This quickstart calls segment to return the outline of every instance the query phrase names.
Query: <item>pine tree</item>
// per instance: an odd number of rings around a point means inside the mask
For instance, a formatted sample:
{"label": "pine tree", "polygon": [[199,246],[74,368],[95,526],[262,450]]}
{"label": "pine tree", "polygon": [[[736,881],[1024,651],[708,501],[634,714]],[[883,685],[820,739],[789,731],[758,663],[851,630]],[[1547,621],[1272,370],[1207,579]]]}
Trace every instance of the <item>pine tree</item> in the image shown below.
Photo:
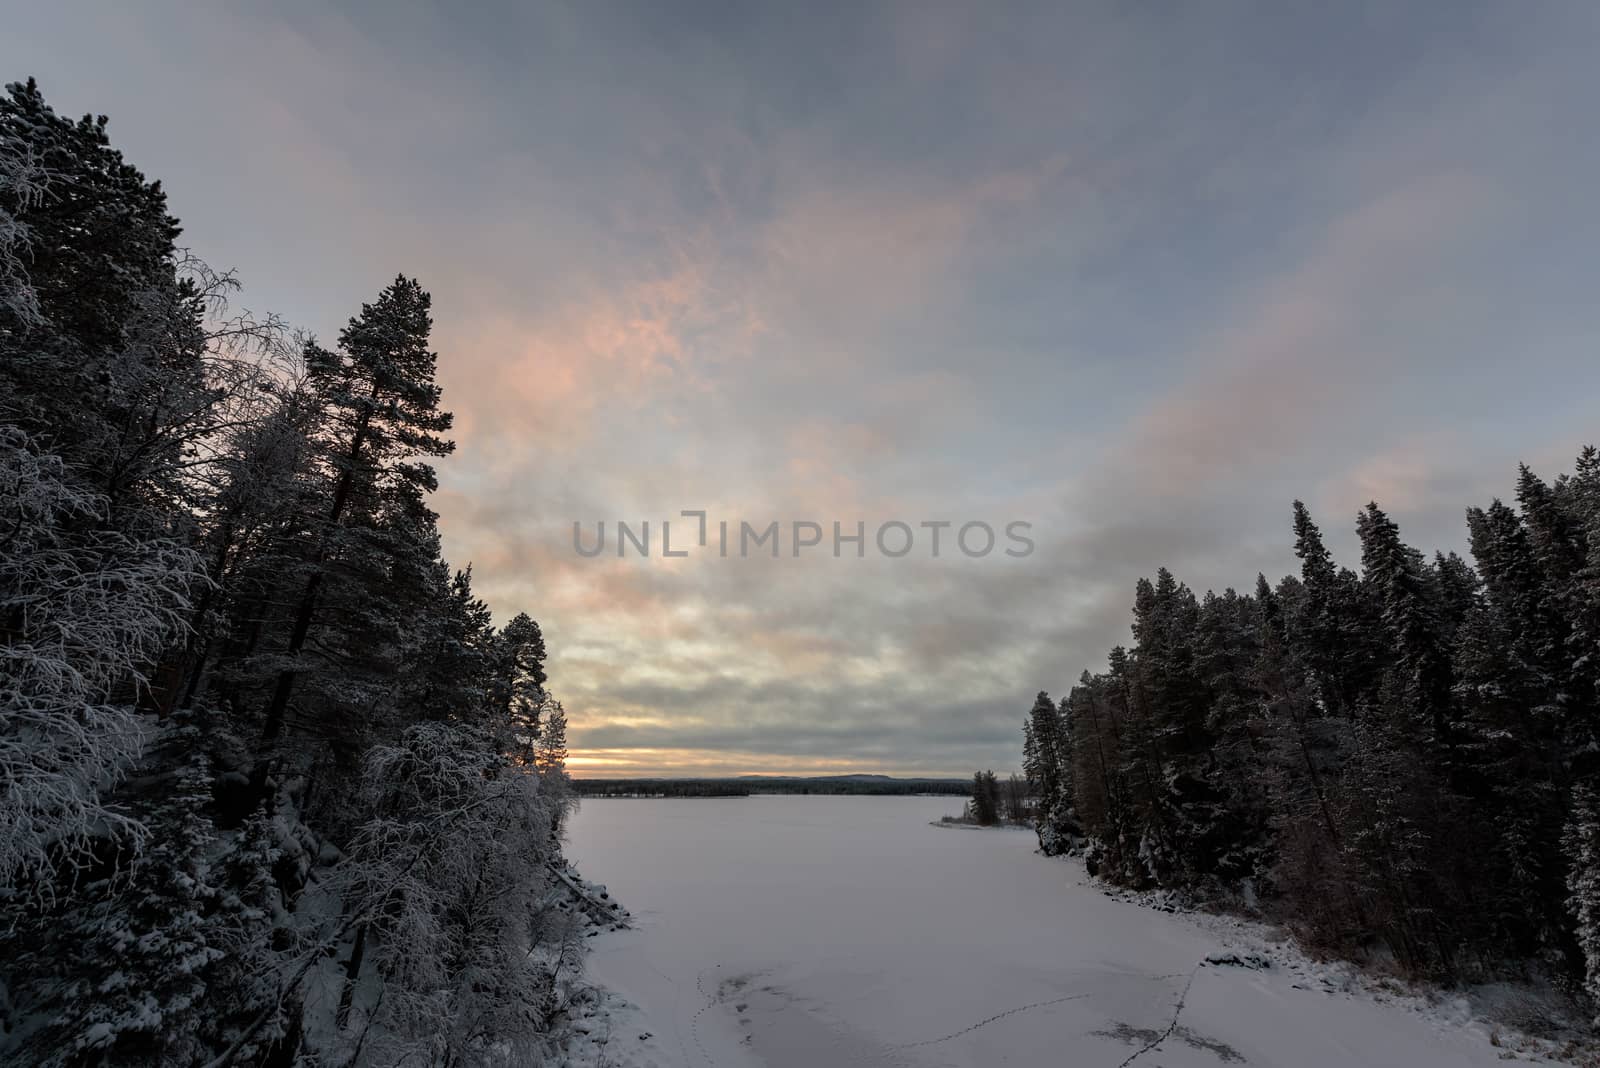
{"label": "pine tree", "polygon": [[1439,611],[1433,583],[1421,555],[1400,540],[1398,528],[1376,504],[1370,502],[1358,518],[1357,530],[1362,546],[1363,579],[1379,608],[1381,621],[1395,644],[1400,675],[1395,679],[1397,695],[1407,708],[1402,711],[1423,726],[1440,759],[1453,740],[1449,729],[1452,680],[1448,655],[1442,647]]}
{"label": "pine tree", "polygon": [[1441,640],[1446,648],[1454,648],[1461,628],[1466,624],[1478,607],[1481,583],[1473,569],[1454,552],[1446,553],[1440,552],[1435,555],[1433,571],[1438,586],[1441,635]]}
{"label": "pine tree", "polygon": [[141,318],[143,297],[174,285],[174,243],[180,228],[168,212],[160,183],[150,183],[110,145],[105,116],[72,121],[59,116],[46,104],[36,81],[9,84],[0,103],[0,143],[49,179],[48,186],[13,180],[0,189],[0,210],[25,231],[27,280],[39,318],[31,327],[19,321],[0,331],[0,394],[7,418],[29,433],[45,435],[54,450],[94,464],[93,471],[106,472],[116,429],[140,417],[139,397],[122,395],[121,386],[140,361],[127,359],[130,327]]}
{"label": "pine tree", "polygon": [[1559,958],[1570,954],[1562,887],[1564,869],[1560,841],[1567,795],[1566,774],[1559,756],[1563,726],[1551,684],[1553,663],[1541,664],[1539,650],[1554,651],[1553,632],[1525,524],[1514,511],[1496,500],[1487,510],[1469,509],[1468,524],[1483,590],[1473,611],[1457,630],[1454,657],[1461,706],[1463,783],[1488,839],[1478,850],[1488,861],[1477,880],[1497,907],[1487,912],[1489,935],[1506,954]]}
{"label": "pine tree", "polygon": [[490,703],[496,709],[505,734],[502,745],[520,764],[533,765],[537,743],[542,729],[541,719],[547,679],[544,664],[546,654],[543,637],[538,624],[525,613],[518,613],[492,640],[492,671]]}
{"label": "pine tree", "polygon": [[1593,1004],[1600,1006],[1600,806],[1593,791],[1583,786],[1574,787],[1570,814],[1565,828],[1564,841],[1569,866],[1566,886],[1569,893],[1567,904],[1576,927],[1577,938],[1585,966],[1584,988]]}
{"label": "pine tree", "polygon": [[[284,855],[275,818],[260,810],[251,813],[222,856],[215,886],[213,929],[216,943],[224,954],[209,972],[206,1001],[210,1019],[203,1032],[216,1048],[226,1048],[243,1039],[238,1056],[245,1063],[264,1060],[290,1033],[294,1007],[281,996],[280,977],[290,974],[295,933],[273,871]],[[265,1021],[245,1034],[264,1007],[271,1008]]]}
{"label": "pine tree", "polygon": [[[1587,735],[1587,741],[1593,743],[1600,733],[1595,721],[1600,718],[1600,451],[1589,445],[1579,457],[1569,493],[1570,506],[1583,533],[1584,561],[1573,581],[1572,609],[1575,615],[1566,656],[1575,691],[1577,732]],[[1585,750],[1592,752],[1600,749],[1600,745],[1587,744]]]}
{"label": "pine tree", "polygon": [[473,594],[470,568],[452,573],[440,560],[432,565],[428,586],[428,601],[405,632],[401,689],[398,700],[402,713],[410,720],[480,720],[489,714],[495,685],[494,630],[488,606]]}
{"label": "pine tree", "polygon": [[524,612],[518,614],[509,621],[501,632],[502,653],[502,669],[506,688],[505,699],[510,702],[530,700],[534,694],[542,690],[547,680],[544,664],[546,656],[545,644],[539,625]]}
{"label": "pine tree", "polygon": [[1344,717],[1330,714],[1314,676],[1284,628],[1272,625],[1279,616],[1272,608],[1301,596],[1304,586],[1286,578],[1277,591],[1267,590],[1258,595],[1267,606],[1260,653],[1249,674],[1259,698],[1266,819],[1272,830],[1272,880],[1298,924],[1316,944],[1354,950],[1367,932],[1345,850],[1347,827],[1342,819],[1342,776],[1351,746],[1352,724]]}
{"label": "pine tree", "polygon": [[1000,814],[1000,798],[998,781],[993,771],[979,771],[974,774],[970,807],[972,818],[981,826],[992,826],[999,822]]}
{"label": "pine tree", "polygon": [[[363,530],[353,519],[364,519],[369,526],[388,500],[420,509],[420,494],[436,487],[432,468],[414,457],[448,455],[454,444],[439,436],[451,427],[451,415],[438,409],[440,390],[433,380],[437,356],[428,347],[431,298],[416,282],[401,276],[341,332],[336,353],[311,344],[306,352],[310,388],[317,397],[326,420],[323,438],[331,491],[312,561],[312,570],[302,589],[284,651],[289,666],[279,673],[263,717],[262,739],[268,743],[280,734],[299,668],[298,664],[318,608],[328,565],[360,553]],[[431,532],[402,526],[398,543],[427,541]]]}
{"label": "pine tree", "polygon": [[[1096,677],[1085,671],[1062,703],[1061,712],[1071,743],[1065,756],[1071,772],[1073,806],[1082,831],[1089,840],[1086,862],[1092,872],[1100,867],[1107,851],[1114,852],[1122,841],[1126,817],[1124,785],[1116,723],[1108,693],[1112,684],[1108,677]],[[1112,866],[1117,866],[1116,855],[1111,856]]]}
{"label": "pine tree", "polygon": [[566,739],[566,718],[561,703],[547,697],[542,714],[542,725],[539,737],[535,764],[540,775],[549,779],[563,779],[568,755]]}
{"label": "pine tree", "polygon": [[1313,673],[1319,696],[1332,714],[1346,715],[1373,692],[1377,659],[1379,654],[1373,639],[1373,621],[1367,617],[1356,576],[1346,569],[1337,569],[1304,503],[1295,500],[1293,519],[1296,555],[1303,560],[1295,611],[1287,622],[1289,635],[1302,659]]}
{"label": "pine tree", "polygon": [[31,255],[31,229],[21,216],[38,205],[44,197],[47,177],[40,165],[33,148],[26,140],[10,131],[0,132],[0,314],[8,324],[28,330],[37,329],[43,322],[37,295],[28,278],[26,262]]}
{"label": "pine tree", "polygon": [[1070,848],[1076,835],[1076,818],[1073,811],[1072,769],[1069,761],[1070,755],[1069,730],[1064,711],[1056,706],[1042,690],[1037,696],[1025,725],[1025,749],[1024,772],[1035,798],[1034,822],[1041,849],[1046,855],[1055,855]]}
{"label": "pine tree", "polygon": [[1203,601],[1195,646],[1195,670],[1210,699],[1205,726],[1215,741],[1210,750],[1215,765],[1208,769],[1208,779],[1217,796],[1202,836],[1198,837],[1199,873],[1229,881],[1261,876],[1270,865],[1266,812],[1269,806],[1259,772],[1263,759],[1260,691],[1252,671],[1260,661],[1264,627],[1258,602],[1229,588],[1220,597],[1208,593]]}

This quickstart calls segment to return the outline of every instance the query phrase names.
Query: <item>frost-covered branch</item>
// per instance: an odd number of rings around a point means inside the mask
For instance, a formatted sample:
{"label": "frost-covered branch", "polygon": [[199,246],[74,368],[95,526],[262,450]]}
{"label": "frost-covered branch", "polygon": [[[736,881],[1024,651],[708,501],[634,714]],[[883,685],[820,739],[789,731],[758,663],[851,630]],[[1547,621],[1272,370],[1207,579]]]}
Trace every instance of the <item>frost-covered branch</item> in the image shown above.
{"label": "frost-covered branch", "polygon": [[201,580],[200,561],[193,551],[166,539],[144,540],[93,528],[104,502],[71,486],[59,459],[41,452],[17,430],[0,428],[0,526],[7,534],[0,552],[0,822],[0,880],[10,883],[45,881],[80,852],[94,834],[127,821],[101,798],[139,755],[143,730],[131,704],[153,659],[182,632],[191,589]]}

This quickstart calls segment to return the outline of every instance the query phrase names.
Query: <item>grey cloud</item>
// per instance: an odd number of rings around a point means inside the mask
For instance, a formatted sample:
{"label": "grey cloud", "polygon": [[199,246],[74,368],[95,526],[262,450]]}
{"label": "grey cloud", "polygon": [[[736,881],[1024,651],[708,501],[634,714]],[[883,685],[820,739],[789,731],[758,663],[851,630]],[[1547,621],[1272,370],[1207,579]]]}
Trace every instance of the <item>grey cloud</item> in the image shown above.
{"label": "grey cloud", "polygon": [[[1419,547],[1463,548],[1461,508],[1510,491],[1518,458],[1553,473],[1593,430],[1596,215],[1589,205],[1600,168],[1592,4],[1544,5],[1538,20],[1504,5],[1294,5],[1249,13],[1203,5],[1160,13],[1117,3],[1028,10],[999,21],[954,4],[758,7],[700,4],[283,7],[250,12],[86,4],[81,18],[39,5],[8,20],[14,44],[65,111],[110,110],[113,138],[168,188],[197,251],[244,276],[248,301],[329,335],[397,269],[433,287],[445,404],[459,412],[461,451],[442,465],[444,546],[503,617],[525,608],[543,623],[577,747],[704,754],[949,771],[1016,763],[1019,723],[1037,689],[1058,692],[1127,637],[1133,582],[1164,564],[1199,591],[1292,571],[1287,505],[1307,498],[1342,562],[1354,563],[1352,508],[1377,495]],[[662,519],[699,506],[734,519],[1031,518],[1040,544],[1028,560],[580,561],[570,551],[571,521]]]}

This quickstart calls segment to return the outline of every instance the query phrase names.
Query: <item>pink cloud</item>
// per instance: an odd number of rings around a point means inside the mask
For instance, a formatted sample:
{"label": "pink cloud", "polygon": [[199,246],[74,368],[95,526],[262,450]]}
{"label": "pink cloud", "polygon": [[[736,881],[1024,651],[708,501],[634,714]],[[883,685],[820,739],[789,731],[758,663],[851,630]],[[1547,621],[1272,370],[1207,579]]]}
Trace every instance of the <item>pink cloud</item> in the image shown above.
{"label": "pink cloud", "polygon": [[1461,174],[1439,174],[1407,183],[1365,203],[1334,222],[1311,253],[1290,273],[1267,284],[1245,307],[1236,321],[1184,361],[1195,369],[1188,379],[1147,408],[1130,427],[1127,460],[1144,481],[1167,492],[1196,491],[1214,480],[1283,458],[1308,440],[1359,389],[1381,389],[1386,361],[1395,358],[1374,326],[1406,313],[1401,292],[1417,293],[1416,279],[1445,262],[1454,240],[1493,206],[1486,187]]}

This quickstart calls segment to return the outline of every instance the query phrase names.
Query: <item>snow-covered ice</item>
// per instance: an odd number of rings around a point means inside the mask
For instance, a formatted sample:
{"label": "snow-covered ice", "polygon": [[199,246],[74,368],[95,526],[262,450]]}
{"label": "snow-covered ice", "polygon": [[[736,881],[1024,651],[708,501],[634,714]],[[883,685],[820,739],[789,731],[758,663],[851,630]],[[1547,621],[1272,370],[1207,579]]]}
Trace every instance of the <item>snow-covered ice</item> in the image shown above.
{"label": "snow-covered ice", "polygon": [[[606,1065],[801,1068],[858,1065],[936,1066],[1051,1065],[1115,1068],[1131,1063],[1176,1068],[1233,1064],[1301,1068],[1489,1066],[1517,1055],[1491,1042],[1486,1024],[1327,982],[1339,969],[1321,969],[1264,941],[1255,925],[1161,912],[1103,894],[1077,863],[1038,856],[1031,834],[950,833],[929,823],[958,803],[949,798],[779,797],[731,799],[586,800],[571,826],[570,854],[587,877],[605,884],[634,914],[636,927],[593,938],[590,975],[638,1008],[620,1006],[607,1017]],[[1270,956],[1265,969],[1203,962],[1229,954]]]}

